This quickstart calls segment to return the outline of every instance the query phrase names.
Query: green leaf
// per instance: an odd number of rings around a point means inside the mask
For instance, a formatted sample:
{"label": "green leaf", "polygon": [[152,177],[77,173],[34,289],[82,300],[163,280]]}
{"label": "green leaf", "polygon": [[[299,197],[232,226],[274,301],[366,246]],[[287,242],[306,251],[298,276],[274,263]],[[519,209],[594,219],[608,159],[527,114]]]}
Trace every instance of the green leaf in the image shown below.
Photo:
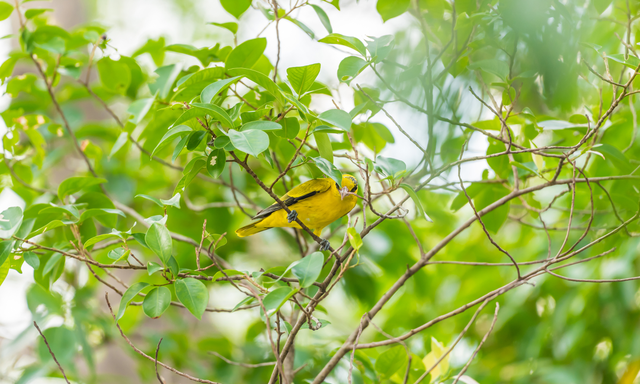
{"label": "green leaf", "polygon": [[386,176],[396,179],[402,176],[406,171],[406,165],[403,161],[388,157],[378,156],[376,160],[375,166],[376,164],[375,170],[382,173]]}
{"label": "green leaf", "polygon": [[301,288],[306,288],[312,285],[317,279],[322,271],[324,260],[324,255],[320,252],[313,252],[313,253],[301,259],[291,270],[294,275],[299,280]]}
{"label": "green leaf", "polygon": [[363,43],[358,39],[354,37],[347,36],[335,33],[333,33],[319,40],[319,42],[329,44],[341,45],[353,49],[359,53],[363,56],[366,56],[366,49]]}
{"label": "green leaf", "polygon": [[208,133],[207,132],[203,130],[198,130],[200,131],[193,131],[190,135],[189,139],[186,146],[187,150],[192,151],[196,149],[202,141],[206,135]]}
{"label": "green leaf", "polygon": [[206,309],[209,299],[209,293],[205,285],[199,280],[191,278],[177,280],[175,283],[175,291],[178,299],[197,319],[201,319],[202,315]]}
{"label": "green leaf", "polygon": [[198,109],[199,113],[207,114],[224,124],[226,126],[230,128],[234,127],[234,123],[226,111],[222,108],[216,105],[212,104],[197,103],[193,103],[191,107]]}
{"label": "green leaf", "polygon": [[376,8],[383,20],[385,22],[402,14],[407,11],[410,4],[410,0],[377,0]]}
{"label": "green leaf", "polygon": [[0,264],[0,286],[6,278],[10,269],[11,261],[9,257],[8,257],[1,263]]}
{"label": "green leaf", "polygon": [[125,253],[127,250],[121,247],[120,248],[116,248],[108,252],[107,256],[111,259],[113,260],[117,260],[121,258]]}
{"label": "green leaf", "polygon": [[287,69],[287,76],[291,84],[293,89],[300,98],[306,91],[307,91],[311,88],[321,69],[321,64],[317,63],[309,65],[300,67],[291,67]]}
{"label": "green leaf", "polygon": [[161,199],[160,200],[163,206],[172,206],[177,208],[180,209],[180,201],[181,195],[182,194],[178,193],[171,198],[167,200]]}
{"label": "green leaf", "polygon": [[[165,51],[167,51],[179,53],[194,57],[199,60],[203,67],[207,67],[212,61],[220,61],[218,54],[225,58],[226,51],[230,49],[230,47],[226,47],[220,50],[218,45],[211,48],[206,47],[200,48],[186,44],[173,44],[165,47]],[[207,68],[198,72],[209,72],[208,69],[216,72],[217,68]]]}
{"label": "green leaf", "polygon": [[426,213],[423,208],[420,200],[415,192],[412,187],[407,184],[402,183],[404,184],[400,184],[400,187],[404,189],[409,195],[413,201],[415,206],[416,206],[417,214],[419,216],[423,216],[427,221],[432,222],[432,221]]}
{"label": "green leaf", "polygon": [[242,306],[250,304],[256,298],[249,296],[242,300],[237,304],[234,307],[231,312],[233,313],[234,312]]}
{"label": "green leaf", "polygon": [[387,350],[378,356],[375,365],[375,370],[379,373],[384,377],[388,379],[403,366],[407,364],[407,354],[403,346],[396,346]]}
{"label": "green leaf", "polygon": [[166,264],[171,256],[172,252],[172,241],[170,233],[164,225],[156,222],[151,225],[147,231],[145,237],[145,241],[148,247]]}
{"label": "green leaf", "polygon": [[93,209],[88,209],[83,212],[80,216],[79,222],[82,222],[89,218],[94,217],[108,215],[118,215],[124,217],[126,217],[124,213],[119,209],[107,208],[91,208]]}
{"label": "green leaf", "polygon": [[251,0],[220,0],[221,4],[225,10],[235,17],[238,20],[242,14],[251,6]]}
{"label": "green leaf", "polygon": [[357,252],[362,247],[363,243],[362,239],[359,233],[353,227],[349,227],[351,228],[348,228],[347,232],[349,239],[350,244]]}
{"label": "green leaf", "polygon": [[282,129],[274,132],[275,135],[283,138],[294,139],[298,134],[300,130],[300,123],[296,117],[286,117],[279,122],[280,126],[281,124]]}
{"label": "green leaf", "polygon": [[180,154],[186,145],[190,135],[186,135],[180,140],[174,149],[174,151],[172,157],[172,162],[174,162]]}
{"label": "green leaf", "polygon": [[237,34],[238,28],[238,24],[234,22],[219,23],[213,22],[208,23],[208,24],[220,27],[229,30],[233,35]]}
{"label": "green leaf", "polygon": [[21,208],[17,206],[13,206],[8,208],[0,213],[0,230],[3,237],[7,238],[12,236],[18,229],[18,227],[22,221],[23,216],[23,212]]}
{"label": "green leaf", "polygon": [[607,57],[628,67],[633,69],[637,68],[640,64],[640,59],[630,55],[626,61],[624,55],[625,54],[614,54],[610,55],[607,55]]}
{"label": "green leaf", "polygon": [[165,147],[176,137],[181,137],[192,131],[192,128],[185,125],[178,125],[173,127],[166,133],[163,136],[152,152],[151,157],[155,156],[155,153],[159,151]]}
{"label": "green leaf", "polygon": [[283,18],[291,22],[297,26],[307,34],[311,39],[315,39],[315,35],[313,31],[305,24],[300,21],[289,16],[286,16]]}
{"label": "green leaf", "polygon": [[314,134],[318,133],[328,133],[343,134],[344,130],[330,126],[326,125],[321,125],[316,127],[310,132]]}
{"label": "green leaf", "polygon": [[331,141],[327,133],[314,130],[313,136],[314,135],[320,156],[333,164],[333,151]]}
{"label": "green leaf", "polygon": [[[481,190],[473,199],[476,210],[479,211],[503,197],[511,191],[499,184],[493,185],[489,185],[485,184],[481,186]],[[489,231],[493,233],[497,233],[508,217],[510,205],[508,201],[507,203],[482,216],[482,220]]]}
{"label": "green leaf", "polygon": [[[112,251],[107,255],[111,258],[115,257],[115,261],[111,264],[115,264],[121,261],[128,260],[128,258],[131,252],[130,250],[126,250],[123,248],[116,248],[118,249]],[[116,251],[117,250],[117,251],[115,255],[111,255],[111,252]]]}
{"label": "green leaf", "polygon": [[160,199],[144,194],[139,194],[134,197],[140,197],[148,200],[153,202],[157,204],[158,206],[163,207],[163,205]]}
{"label": "green leaf", "polygon": [[631,172],[633,167],[624,153],[623,153],[615,147],[609,144],[600,144],[592,147],[593,150],[598,152],[604,154],[606,160],[611,162],[617,168],[626,173]]}
{"label": "green leaf", "polygon": [[108,157],[109,159],[117,153],[124,145],[127,142],[128,138],[128,132],[124,131],[122,132],[121,132],[113,146]]}
{"label": "green leaf", "polygon": [[150,98],[138,99],[131,104],[126,112],[132,116],[128,119],[134,124],[138,125],[147,114],[153,105],[156,98],[152,97]]}
{"label": "green leaf", "polygon": [[107,182],[107,180],[102,178],[86,177],[72,177],[65,180],[59,185],[58,190],[58,196],[63,202],[65,197],[81,190],[89,187]]}
{"label": "green leaf", "polygon": [[4,264],[6,260],[9,260],[9,257],[13,248],[14,241],[12,240],[7,240],[0,242],[0,265]]}
{"label": "green leaf", "polygon": [[237,131],[230,128],[228,135],[234,147],[241,151],[256,157],[268,148],[269,144],[269,137],[265,132],[257,130]]}
{"label": "green leaf", "polygon": [[386,126],[380,123],[369,123],[374,129],[379,136],[384,140],[389,143],[395,143],[395,139],[394,139],[393,135]]}
{"label": "green leaf", "polygon": [[24,259],[27,264],[29,265],[35,270],[39,269],[40,264],[40,260],[36,254],[32,252],[28,251],[23,254]]}
{"label": "green leaf", "polygon": [[169,269],[173,275],[174,276],[178,276],[180,270],[179,265],[175,257],[171,256],[168,261],[167,264],[169,268]]}
{"label": "green leaf", "polygon": [[116,317],[116,321],[119,321],[125,313],[126,308],[133,299],[144,289],[150,285],[145,282],[137,282],[129,287],[125,292],[120,302],[118,313]]}
{"label": "green leaf", "polygon": [[507,63],[503,61],[495,59],[488,59],[475,62],[469,65],[468,68],[474,70],[479,69],[484,71],[495,75],[504,80],[506,80],[509,74],[509,67]]}
{"label": "green leaf", "polygon": [[355,56],[351,56],[346,58],[341,61],[337,71],[338,79],[342,82],[349,82],[364,70],[364,69],[369,63],[361,58]]}
{"label": "green leaf", "polygon": [[149,84],[149,89],[152,95],[158,93],[161,99],[166,99],[170,92],[175,81],[181,70],[181,66],[176,64],[172,64],[167,66],[159,67],[154,72],[159,76],[154,80],[156,81]]}
{"label": "green leaf", "polygon": [[36,152],[33,158],[33,162],[40,168],[42,167],[46,154],[45,148],[46,146],[46,142],[44,138],[40,132],[36,129],[29,129],[23,131],[27,136],[32,145]]}
{"label": "green leaf", "polygon": [[393,48],[394,37],[391,35],[385,35],[380,37],[368,37],[372,40],[367,41],[367,49],[371,56],[373,62],[378,63],[385,59],[390,53]]}
{"label": "green leaf", "polygon": [[222,148],[217,150],[213,150],[209,155],[207,159],[207,171],[212,178],[217,179],[221,175],[224,170],[226,163],[226,153]]}
{"label": "green leaf", "polygon": [[263,300],[263,304],[269,315],[278,311],[287,300],[294,295],[297,291],[288,286],[286,286],[277,288],[266,295]]}
{"label": "green leaf", "polygon": [[169,306],[171,301],[171,291],[167,287],[161,286],[153,289],[148,293],[143,302],[143,310],[146,315],[151,318],[157,318],[161,316],[166,310]]}
{"label": "green leaf", "polygon": [[598,13],[601,14],[607,9],[612,2],[612,0],[594,0],[593,3]]}
{"label": "green leaf", "polygon": [[335,126],[342,129],[347,133],[351,127],[352,121],[351,117],[348,112],[342,110],[336,109],[333,109],[325,111],[318,116],[319,119]]}
{"label": "green leaf", "polygon": [[322,172],[333,180],[340,185],[342,182],[342,173],[330,162],[323,158],[319,157],[316,157],[311,159],[313,159],[316,165]]}
{"label": "green leaf", "polygon": [[244,124],[240,129],[243,131],[253,130],[268,131],[274,131],[281,130],[282,126],[276,122],[263,120],[254,121]]}
{"label": "green leaf", "polygon": [[46,263],[43,270],[43,276],[49,274],[60,261],[63,260],[63,255],[59,253],[54,253],[49,259]]}
{"label": "green leaf", "polygon": [[193,180],[196,176],[200,173],[201,169],[206,167],[206,158],[203,156],[192,159],[189,163],[188,163],[183,172],[184,176],[178,183],[174,189],[174,194],[183,191]]}
{"label": "green leaf", "polygon": [[40,15],[48,11],[52,11],[52,9],[37,9],[31,8],[33,9],[28,9],[24,14],[26,19],[31,19]]}
{"label": "green leaf", "polygon": [[242,77],[243,76],[237,76],[231,78],[220,80],[208,85],[202,90],[200,98],[202,103],[211,103],[211,102],[215,96],[224,90],[226,90],[228,86]]}
{"label": "green leaf", "polygon": [[147,271],[149,276],[150,276],[156,272],[163,269],[163,268],[161,265],[154,262],[149,261],[147,264]]}
{"label": "green leaf", "polygon": [[241,68],[235,68],[227,71],[228,75],[233,76],[243,76],[257,84],[265,89],[270,93],[282,104],[284,104],[284,96],[282,92],[278,86],[267,76],[257,71],[251,69]]}
{"label": "green leaf", "polygon": [[10,16],[13,11],[14,7],[11,5],[5,2],[0,2],[0,21],[6,20]]}
{"label": "green leaf", "polygon": [[225,64],[225,69],[240,68],[246,68],[251,69],[259,60],[267,46],[267,38],[257,38],[255,39],[247,40],[233,49],[226,59]]}
{"label": "green leaf", "polygon": [[97,68],[103,87],[111,92],[123,95],[128,89],[132,79],[130,67],[123,60],[115,61],[108,57],[104,57],[97,62]]}
{"label": "green leaf", "polygon": [[[512,161],[508,163],[514,166],[534,175],[541,176],[537,171],[529,166],[528,167],[526,163],[521,163],[516,161]],[[530,161],[529,164],[533,165]]]}
{"label": "green leaf", "polygon": [[312,9],[313,8],[321,22],[329,34],[333,33],[333,32],[329,17],[323,9],[317,5],[311,4]]}
{"label": "green leaf", "polygon": [[112,238],[117,238],[122,239],[122,236],[118,233],[109,233],[105,234],[101,234],[91,238],[84,243],[84,245],[85,249],[101,241]]}

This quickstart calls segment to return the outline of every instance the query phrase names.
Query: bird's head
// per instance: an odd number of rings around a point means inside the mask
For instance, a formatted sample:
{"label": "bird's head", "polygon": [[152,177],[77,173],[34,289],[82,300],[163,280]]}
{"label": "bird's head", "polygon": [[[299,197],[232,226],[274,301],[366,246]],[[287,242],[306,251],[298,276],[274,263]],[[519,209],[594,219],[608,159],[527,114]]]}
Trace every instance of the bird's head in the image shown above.
{"label": "bird's head", "polygon": [[345,198],[349,192],[353,192],[353,193],[357,192],[358,186],[358,184],[356,178],[351,175],[345,174],[344,174],[342,178],[342,188],[339,188],[341,199]]}

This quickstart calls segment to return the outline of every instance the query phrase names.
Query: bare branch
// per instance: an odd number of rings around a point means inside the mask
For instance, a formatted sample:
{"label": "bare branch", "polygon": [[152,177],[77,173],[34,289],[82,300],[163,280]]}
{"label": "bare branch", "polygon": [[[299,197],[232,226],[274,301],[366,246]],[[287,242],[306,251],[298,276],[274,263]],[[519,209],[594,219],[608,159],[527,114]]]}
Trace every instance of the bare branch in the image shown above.
{"label": "bare branch", "polygon": [[276,365],[276,362],[268,362],[253,364],[244,363],[232,361],[228,359],[220,354],[214,351],[209,351],[208,353],[217,357],[229,364],[238,366],[246,368],[256,368]]}
{"label": "bare branch", "polygon": [[70,383],[66,375],[64,370],[58,361],[47,340],[43,333],[37,324],[35,320],[33,323],[35,327],[38,331],[43,339],[48,349],[50,354],[57,365],[65,380],[68,384],[70,384]]}
{"label": "bare branch", "polygon": [[459,380],[464,374],[474,359],[492,331],[495,325],[497,318],[499,310],[499,303],[496,303],[496,307],[493,319],[489,330],[485,334],[480,343],[468,361],[460,372],[456,377],[452,384],[456,384]]}
{"label": "bare branch", "polygon": [[108,294],[109,293],[105,292],[105,298],[110,312],[114,320],[115,324],[124,340],[126,341],[135,352],[149,360],[165,368],[178,375],[186,378],[192,381],[197,382],[211,384],[220,384],[220,383],[198,378],[182,372],[172,367],[157,360],[157,357],[155,358],[148,355],[136,347],[124,333],[116,320],[116,318],[109,301]]}

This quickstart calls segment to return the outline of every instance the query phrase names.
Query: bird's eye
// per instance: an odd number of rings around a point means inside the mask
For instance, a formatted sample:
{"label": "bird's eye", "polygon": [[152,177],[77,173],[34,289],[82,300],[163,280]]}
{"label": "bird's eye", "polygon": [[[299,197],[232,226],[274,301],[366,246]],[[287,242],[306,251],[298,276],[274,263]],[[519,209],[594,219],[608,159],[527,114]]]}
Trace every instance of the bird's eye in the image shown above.
{"label": "bird's eye", "polygon": [[338,189],[339,191],[340,188],[338,184],[336,183],[335,182],[336,189]]}
{"label": "bird's eye", "polygon": [[356,184],[350,191],[350,192],[354,192],[357,191],[358,187]]}

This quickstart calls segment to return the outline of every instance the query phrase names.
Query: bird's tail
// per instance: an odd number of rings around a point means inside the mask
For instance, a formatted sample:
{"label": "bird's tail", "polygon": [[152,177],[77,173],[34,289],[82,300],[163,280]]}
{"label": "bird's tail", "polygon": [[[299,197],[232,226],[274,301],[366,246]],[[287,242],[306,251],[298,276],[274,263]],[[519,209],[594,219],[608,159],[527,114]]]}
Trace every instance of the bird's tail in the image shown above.
{"label": "bird's tail", "polygon": [[253,223],[246,226],[242,227],[237,230],[236,229],[236,234],[240,237],[247,237],[266,230],[270,228],[266,227],[257,227],[256,224],[258,223]]}

